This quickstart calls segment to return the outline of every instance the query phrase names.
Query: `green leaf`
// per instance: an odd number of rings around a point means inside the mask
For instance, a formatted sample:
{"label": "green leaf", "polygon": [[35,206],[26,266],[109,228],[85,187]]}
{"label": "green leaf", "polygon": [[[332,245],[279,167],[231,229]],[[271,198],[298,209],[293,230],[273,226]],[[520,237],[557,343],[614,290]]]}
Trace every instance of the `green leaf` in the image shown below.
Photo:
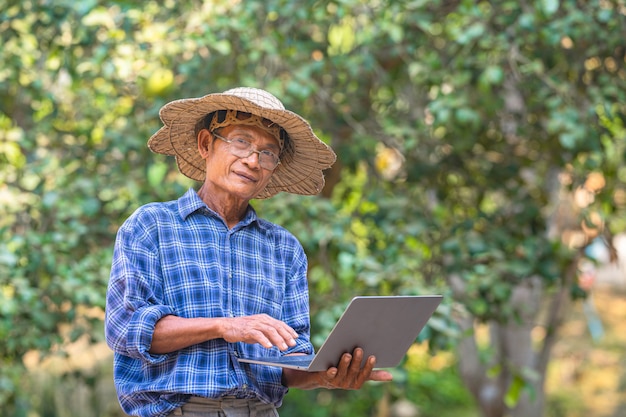
{"label": "green leaf", "polygon": [[0,154],[4,154],[9,164],[17,168],[22,168],[26,163],[26,158],[19,147],[18,143],[12,142],[2,142],[0,145]]}
{"label": "green leaf", "polygon": [[559,142],[565,149],[572,150],[576,149],[577,145],[577,136],[572,132],[564,132],[559,135]]}
{"label": "green leaf", "polygon": [[497,85],[501,84],[504,78],[504,74],[503,69],[499,66],[490,65],[485,69],[481,75],[481,81],[487,84],[493,85]]}
{"label": "green leaf", "polygon": [[559,0],[539,0],[540,5],[542,10],[545,15],[549,17],[556,13],[559,8],[560,3]]}
{"label": "green leaf", "polygon": [[517,404],[520,398],[523,389],[525,385],[525,381],[520,377],[516,375],[513,379],[505,395],[504,400],[505,404],[510,408],[514,408]]}
{"label": "green leaf", "polygon": [[163,185],[163,181],[168,170],[168,165],[163,162],[158,162],[149,166],[147,174],[147,178],[150,185],[155,188],[161,187]]}

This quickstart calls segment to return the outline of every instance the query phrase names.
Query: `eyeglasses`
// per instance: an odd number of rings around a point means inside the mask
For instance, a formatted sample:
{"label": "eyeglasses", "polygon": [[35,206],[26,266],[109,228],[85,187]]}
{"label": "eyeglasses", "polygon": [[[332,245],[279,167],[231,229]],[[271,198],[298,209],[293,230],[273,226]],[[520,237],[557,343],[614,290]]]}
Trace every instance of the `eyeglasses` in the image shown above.
{"label": "eyeglasses", "polygon": [[247,158],[253,153],[257,153],[259,156],[259,165],[263,168],[269,170],[274,170],[280,162],[279,157],[274,153],[268,150],[257,151],[251,143],[243,139],[237,137],[231,140],[213,132],[211,133],[218,138],[229,144],[229,150],[231,154],[239,158]]}

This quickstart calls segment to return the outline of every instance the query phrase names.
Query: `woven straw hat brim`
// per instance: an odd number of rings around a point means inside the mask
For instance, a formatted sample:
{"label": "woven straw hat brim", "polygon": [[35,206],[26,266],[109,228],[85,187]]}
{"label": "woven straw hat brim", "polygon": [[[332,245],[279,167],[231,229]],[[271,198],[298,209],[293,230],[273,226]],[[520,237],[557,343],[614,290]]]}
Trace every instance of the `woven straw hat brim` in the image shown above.
{"label": "woven straw hat brim", "polygon": [[[281,162],[275,170],[268,185],[256,198],[268,198],[282,191],[302,195],[314,195],[320,192],[324,184],[323,170],[328,168],[336,161],[336,156],[332,149],[315,135],[308,122],[297,114],[283,108],[279,101],[269,102],[266,107],[245,98],[225,93],[217,93],[198,98],[176,100],[163,106],[160,111],[160,117],[165,125],[151,137],[148,143],[149,148],[154,152],[167,155],[175,156],[179,170],[189,178],[199,181],[205,181],[205,162],[198,152],[195,128],[197,122],[209,113],[219,110],[236,110],[251,113],[268,119],[278,124],[286,131],[290,138],[280,156]],[[255,89],[247,89],[248,94]]]}

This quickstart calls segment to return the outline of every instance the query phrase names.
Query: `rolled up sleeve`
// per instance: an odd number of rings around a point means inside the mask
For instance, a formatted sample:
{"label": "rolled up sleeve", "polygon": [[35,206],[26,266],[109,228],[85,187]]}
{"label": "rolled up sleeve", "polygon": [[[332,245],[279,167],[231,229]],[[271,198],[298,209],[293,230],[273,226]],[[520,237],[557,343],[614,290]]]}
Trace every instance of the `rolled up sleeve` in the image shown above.
{"label": "rolled up sleeve", "polygon": [[165,360],[166,355],[153,355],[149,353],[156,323],[165,316],[175,314],[173,307],[162,304],[162,286],[158,251],[156,247],[156,232],[141,225],[154,223],[135,214],[129,218],[117,233],[109,284],[107,292],[105,320],[105,334],[108,345],[115,352],[132,358],[144,360],[150,363],[155,363]]}

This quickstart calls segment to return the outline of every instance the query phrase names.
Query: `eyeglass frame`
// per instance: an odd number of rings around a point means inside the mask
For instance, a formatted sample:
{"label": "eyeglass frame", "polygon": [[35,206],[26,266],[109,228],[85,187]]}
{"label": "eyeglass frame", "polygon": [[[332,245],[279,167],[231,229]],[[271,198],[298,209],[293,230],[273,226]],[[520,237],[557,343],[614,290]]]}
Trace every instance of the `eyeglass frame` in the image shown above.
{"label": "eyeglass frame", "polygon": [[[232,148],[232,143],[235,139],[228,139],[218,134],[214,131],[212,131],[211,134],[225,142],[229,144],[229,152],[234,156],[241,158],[248,158],[252,153],[256,153],[259,155],[258,160],[261,167],[267,170],[272,171],[281,163],[279,156],[273,152],[268,150],[257,150],[253,144],[243,139],[236,139],[239,141],[248,143],[249,147],[249,153],[245,156],[241,156],[233,153]],[[268,168],[262,165],[262,155],[268,156],[268,154],[275,156],[276,162],[273,168]]]}

